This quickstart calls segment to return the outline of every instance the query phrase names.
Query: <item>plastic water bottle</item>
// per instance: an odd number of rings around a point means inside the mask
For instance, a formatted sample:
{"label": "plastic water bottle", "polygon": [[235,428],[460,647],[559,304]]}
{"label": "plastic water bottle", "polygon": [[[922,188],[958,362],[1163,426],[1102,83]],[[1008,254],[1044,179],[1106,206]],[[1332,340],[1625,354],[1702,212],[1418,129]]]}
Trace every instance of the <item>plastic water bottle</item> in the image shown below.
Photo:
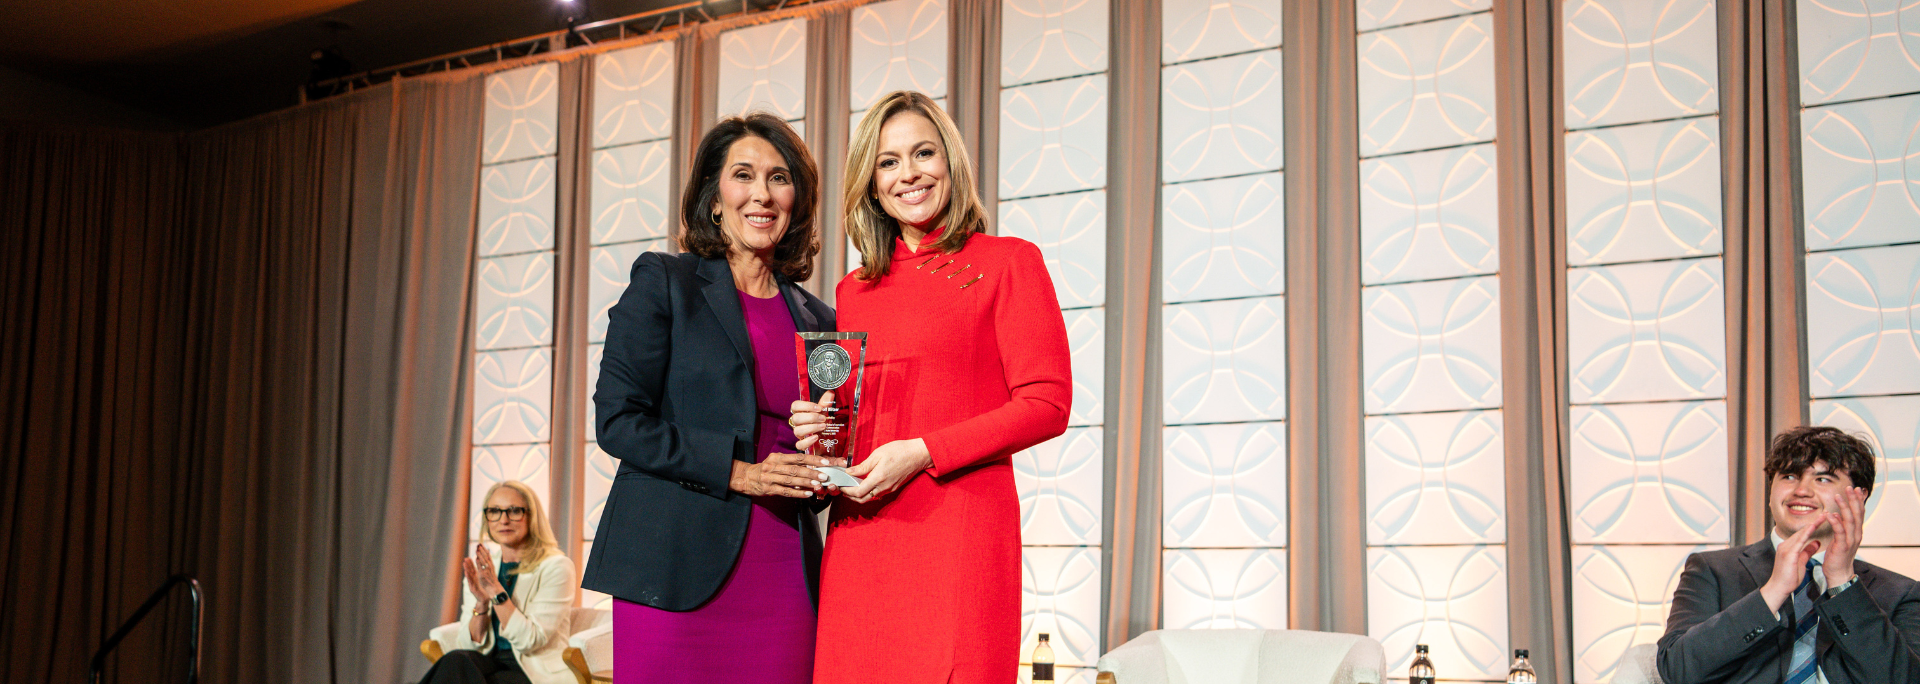
{"label": "plastic water bottle", "polygon": [[1409,670],[1408,676],[1409,684],[1434,684],[1435,671],[1428,655],[1428,646],[1424,644],[1416,644],[1416,657]]}
{"label": "plastic water bottle", "polygon": [[1048,633],[1039,633],[1038,642],[1031,656],[1031,684],[1054,684],[1054,656],[1050,646]]}
{"label": "plastic water bottle", "polygon": [[1514,659],[1506,680],[1510,684],[1537,684],[1538,680],[1534,670],[1530,663],[1527,649],[1516,649],[1514,653]]}

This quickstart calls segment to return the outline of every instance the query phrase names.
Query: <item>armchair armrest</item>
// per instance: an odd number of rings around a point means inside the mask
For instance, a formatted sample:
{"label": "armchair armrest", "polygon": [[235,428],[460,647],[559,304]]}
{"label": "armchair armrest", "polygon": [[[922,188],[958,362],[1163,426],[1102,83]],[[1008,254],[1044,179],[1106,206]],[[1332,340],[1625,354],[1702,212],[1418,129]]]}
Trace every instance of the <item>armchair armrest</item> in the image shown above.
{"label": "armchair armrest", "polygon": [[599,626],[578,632],[569,637],[568,646],[563,653],[563,659],[574,674],[579,684],[591,684],[593,672],[609,672],[613,668],[612,657],[612,635],[613,627],[610,621]]}
{"label": "armchair armrest", "polygon": [[466,628],[463,622],[454,622],[442,625],[430,630],[427,640],[423,641],[420,646],[422,654],[428,658],[430,662],[435,662],[447,652],[458,649],[458,630]]}

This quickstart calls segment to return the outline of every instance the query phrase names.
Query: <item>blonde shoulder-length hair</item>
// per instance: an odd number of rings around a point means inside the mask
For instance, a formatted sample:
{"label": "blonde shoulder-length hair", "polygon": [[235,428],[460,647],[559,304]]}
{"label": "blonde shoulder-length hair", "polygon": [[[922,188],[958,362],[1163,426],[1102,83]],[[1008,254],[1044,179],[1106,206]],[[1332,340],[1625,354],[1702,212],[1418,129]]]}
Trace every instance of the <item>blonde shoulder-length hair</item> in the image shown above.
{"label": "blonde shoulder-length hair", "polygon": [[[527,525],[531,543],[528,549],[522,553],[518,567],[510,574],[521,575],[528,574],[535,570],[543,560],[559,552],[558,545],[541,501],[529,485],[519,481],[509,480],[499,482],[491,486],[482,501],[488,501],[500,488],[508,488],[518,492],[527,503]],[[485,517],[481,515],[481,538],[489,542],[500,543],[491,536],[491,528],[485,525]]]}
{"label": "blonde shoulder-length hair", "polygon": [[849,141],[844,178],[843,207],[843,224],[850,238],[861,253],[860,281],[874,281],[890,272],[894,240],[901,234],[897,222],[880,209],[873,195],[872,185],[881,130],[886,121],[897,115],[910,112],[924,116],[933,123],[941,138],[940,143],[948,164],[949,199],[939,225],[943,230],[932,246],[946,253],[958,252],[972,234],[987,228],[986,212],[978,192],[974,168],[963,139],[950,116],[927,96],[917,91],[897,91],[887,95],[869,109],[855,129]]}

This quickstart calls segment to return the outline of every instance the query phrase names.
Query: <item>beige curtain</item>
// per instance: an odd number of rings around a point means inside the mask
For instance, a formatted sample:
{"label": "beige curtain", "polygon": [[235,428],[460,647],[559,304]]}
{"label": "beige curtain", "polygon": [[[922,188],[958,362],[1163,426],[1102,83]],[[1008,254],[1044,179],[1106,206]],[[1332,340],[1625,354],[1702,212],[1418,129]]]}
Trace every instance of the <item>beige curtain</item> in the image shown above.
{"label": "beige curtain", "polygon": [[1290,624],[1297,629],[1366,633],[1362,400],[1361,396],[1359,192],[1354,8],[1351,3],[1323,3],[1312,0],[1289,0],[1284,4],[1285,208],[1286,213],[1288,402]]}
{"label": "beige curtain", "polygon": [[848,270],[846,240],[840,220],[844,164],[849,137],[850,97],[850,65],[849,61],[851,10],[848,6],[835,6],[809,18],[807,40],[806,141],[819,167],[820,195],[816,210],[815,225],[822,246],[812,278],[806,287],[831,305],[835,286]]}
{"label": "beige curtain", "polygon": [[1509,642],[1513,648],[1528,648],[1536,670],[1553,681],[1572,681],[1570,562],[1565,477],[1569,447],[1567,432],[1564,204],[1564,111],[1559,92],[1560,3],[1535,0],[1498,4],[1493,11],[1496,86],[1497,172],[1499,178],[1502,419],[1505,457]]}
{"label": "beige curtain", "polygon": [[[0,561],[8,587],[0,596],[0,653],[10,681],[84,682],[91,653],[169,574],[190,566],[195,476],[190,464],[189,359],[195,353],[186,298],[195,261],[189,234],[178,220],[183,177],[177,136],[0,127]],[[120,646],[114,665],[121,681],[172,682],[185,680],[186,601],[175,598]]]}
{"label": "beige curtain", "polygon": [[1160,317],[1158,246],[1159,230],[1159,130],[1161,5],[1158,0],[1115,4],[1110,15],[1110,71],[1107,174],[1107,266],[1106,339],[1110,341],[1105,384],[1113,389],[1104,414],[1106,452],[1103,467],[1103,510],[1107,512],[1102,541],[1105,575],[1105,643],[1116,645],[1159,626],[1161,595],[1161,448]]}
{"label": "beige curtain", "polygon": [[423,672],[425,663],[410,648],[426,630],[445,620],[463,528],[469,427],[471,255],[480,136],[481,80],[398,82],[369,92],[194,136],[188,150],[189,224],[198,241],[192,322],[201,336],[196,447],[205,462],[197,496],[198,572],[208,594],[206,662],[210,681],[394,681]]}
{"label": "beige curtain", "polygon": [[588,303],[589,256],[592,215],[591,194],[593,167],[593,87],[598,54],[590,54],[559,62],[558,139],[555,233],[553,368],[551,445],[549,454],[550,496],[547,507],[553,532],[577,567],[584,565],[582,538],[590,531],[574,529],[583,521],[579,508],[585,500],[584,480],[585,442],[593,436],[582,417],[588,415],[587,350],[588,329],[592,315]]}
{"label": "beige curtain", "polygon": [[1806,317],[1803,209],[1800,204],[1800,108],[1794,2],[1786,0],[1718,4],[1721,45],[1721,127],[1724,257],[1726,288],[1729,471],[1732,482],[1730,542],[1737,546],[1757,541],[1766,534],[1765,480],[1760,463],[1772,434],[1809,421],[1805,329]]}
{"label": "beige curtain", "polygon": [[[949,93],[946,106],[963,138],[968,141],[976,172],[976,181],[988,215],[997,218],[998,186],[998,131],[1000,91],[1001,0],[948,0],[949,59],[947,70]],[[993,220],[991,229],[997,231],[997,220]]]}
{"label": "beige curtain", "polygon": [[[92,132],[0,132],[1,253],[8,286],[0,304],[6,430],[0,556],[13,588],[0,598],[9,675],[24,681],[82,681],[90,652],[171,572],[197,575],[206,596],[202,681],[392,682],[421,674],[426,663],[411,648],[448,611],[465,494],[472,233],[481,105],[478,80],[403,83],[178,139]],[[109,663],[107,682],[170,682],[185,677],[186,602],[176,598],[132,636]]]}

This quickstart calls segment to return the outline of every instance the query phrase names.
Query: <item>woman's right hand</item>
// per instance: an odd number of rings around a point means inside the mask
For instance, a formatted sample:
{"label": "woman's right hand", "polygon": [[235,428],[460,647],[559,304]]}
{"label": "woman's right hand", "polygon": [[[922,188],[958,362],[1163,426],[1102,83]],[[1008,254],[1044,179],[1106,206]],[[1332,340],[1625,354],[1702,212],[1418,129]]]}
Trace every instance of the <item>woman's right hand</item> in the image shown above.
{"label": "woman's right hand", "polygon": [[752,496],[784,496],[796,498],[810,498],[824,491],[830,493],[838,489],[824,483],[828,476],[806,466],[813,465],[834,465],[833,459],[802,454],[776,454],[768,454],[759,464],[734,461],[729,486],[731,490]]}
{"label": "woman's right hand", "polygon": [[469,591],[476,599],[476,605],[486,605],[490,603],[492,595],[486,593],[480,578],[480,573],[473,559],[470,557],[462,559],[461,568]]}

